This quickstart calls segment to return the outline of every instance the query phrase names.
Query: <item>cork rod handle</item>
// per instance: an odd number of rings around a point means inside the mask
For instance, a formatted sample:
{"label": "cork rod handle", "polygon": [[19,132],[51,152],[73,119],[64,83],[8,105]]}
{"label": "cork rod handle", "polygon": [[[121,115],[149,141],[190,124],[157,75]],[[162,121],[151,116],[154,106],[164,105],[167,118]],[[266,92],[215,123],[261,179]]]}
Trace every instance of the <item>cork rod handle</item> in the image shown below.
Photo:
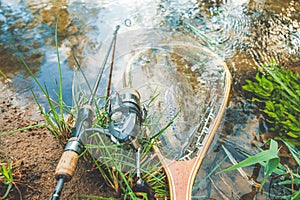
{"label": "cork rod handle", "polygon": [[65,151],[62,155],[60,160],[56,168],[55,175],[56,178],[58,179],[62,177],[67,181],[70,181],[73,176],[75,172],[79,157],[77,153],[73,151]]}

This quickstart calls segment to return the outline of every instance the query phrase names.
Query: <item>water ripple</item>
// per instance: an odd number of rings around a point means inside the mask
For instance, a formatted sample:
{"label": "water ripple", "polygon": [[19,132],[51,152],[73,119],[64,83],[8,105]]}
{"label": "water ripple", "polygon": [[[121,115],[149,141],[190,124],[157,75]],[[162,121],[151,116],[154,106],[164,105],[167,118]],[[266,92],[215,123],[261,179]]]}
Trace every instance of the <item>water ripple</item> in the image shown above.
{"label": "water ripple", "polygon": [[228,2],[221,4],[206,4],[202,3],[201,6],[196,9],[190,9],[188,13],[188,22],[190,27],[194,27],[194,34],[198,36],[201,41],[200,42],[205,44],[209,46],[212,50],[217,52],[221,56],[225,58],[230,57],[235,53],[236,48],[240,46],[242,42],[244,37],[248,35],[249,26],[250,22],[244,11],[243,4],[230,4],[233,2]]}
{"label": "water ripple", "polygon": [[287,19],[268,11],[263,11],[256,16],[251,25],[251,34],[245,42],[247,49],[244,49],[251,58],[255,61],[257,65],[270,62],[271,60],[275,60],[277,63],[284,64],[288,64],[292,62],[298,62],[300,53],[299,50],[299,45],[300,41],[299,36],[300,29],[299,28],[299,22],[295,21],[288,26],[287,25],[291,19]]}

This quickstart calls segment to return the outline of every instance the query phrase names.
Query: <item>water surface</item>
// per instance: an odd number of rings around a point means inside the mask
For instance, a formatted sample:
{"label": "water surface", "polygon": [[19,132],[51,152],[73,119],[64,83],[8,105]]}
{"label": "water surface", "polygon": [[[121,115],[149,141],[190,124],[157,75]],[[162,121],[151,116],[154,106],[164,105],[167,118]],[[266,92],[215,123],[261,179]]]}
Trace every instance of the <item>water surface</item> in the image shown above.
{"label": "water surface", "polygon": [[[178,31],[189,36],[195,44],[204,46],[219,56],[227,65],[230,69],[233,77],[233,83],[230,100],[219,139],[205,160],[198,177],[194,193],[195,199],[202,197],[208,197],[218,199],[239,199],[244,195],[255,196],[255,192],[248,182],[235,172],[213,174],[209,179],[204,179],[216,164],[220,163],[225,154],[219,145],[223,144],[234,152],[234,147],[252,153],[256,151],[252,144],[261,144],[260,137],[268,130],[264,126],[264,118],[255,112],[256,106],[247,101],[241,88],[244,80],[253,77],[258,66],[273,59],[281,65],[299,72],[300,60],[300,5],[298,1],[289,0],[285,1],[256,0],[200,1],[189,0],[181,1],[128,1],[86,1],[68,0],[52,1],[46,0],[38,1],[0,0],[0,69],[11,80],[8,84],[22,96],[29,96],[31,89],[39,94],[36,85],[17,57],[17,53],[24,58],[41,83],[46,85],[54,99],[59,74],[57,65],[58,61],[55,46],[55,25],[58,17],[58,48],[63,76],[64,100],[68,105],[72,105],[71,87],[75,62],[73,56],[77,57],[90,81],[93,82],[106,50],[108,42],[116,25],[121,25],[120,36],[137,30],[142,36],[138,38],[129,37],[119,37],[118,42],[119,47],[117,53],[122,56],[122,49],[134,42],[143,44],[147,43],[147,37],[151,37],[149,29],[159,29],[169,33],[167,40],[171,41]],[[226,160],[220,168],[231,166],[230,162]],[[256,194],[257,199],[266,199],[266,195]],[[251,175],[253,170],[249,168],[246,172]],[[182,35],[182,42],[187,39]],[[262,178],[260,173],[258,180]]]}

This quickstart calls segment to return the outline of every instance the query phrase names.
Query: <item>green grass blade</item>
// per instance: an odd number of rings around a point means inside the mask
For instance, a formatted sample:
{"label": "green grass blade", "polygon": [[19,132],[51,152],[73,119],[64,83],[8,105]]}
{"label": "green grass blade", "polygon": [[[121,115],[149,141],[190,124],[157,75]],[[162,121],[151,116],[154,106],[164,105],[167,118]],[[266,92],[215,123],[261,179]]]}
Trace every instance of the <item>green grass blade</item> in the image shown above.
{"label": "green grass blade", "polygon": [[296,192],[292,195],[292,196],[291,200],[299,200],[300,198],[300,190]]}
{"label": "green grass blade", "polygon": [[[20,60],[26,69],[34,80],[35,82],[42,91],[44,95],[45,93],[45,91],[43,87],[34,74],[30,68],[21,55],[17,54],[18,59]],[[15,48],[17,49],[16,46]]]}
{"label": "green grass blade", "polygon": [[78,197],[80,198],[91,199],[106,200],[117,200],[114,198],[108,198],[99,196],[95,196],[91,195],[80,194]]}
{"label": "green grass blade", "polygon": [[62,96],[63,94],[62,87],[63,89],[62,80],[62,73],[60,61],[60,57],[58,49],[58,18],[56,22],[55,32],[55,36],[56,52],[58,64],[59,74],[59,91],[58,98],[60,109],[60,117],[63,118],[63,100]]}
{"label": "green grass blade", "polygon": [[25,127],[24,127],[14,130],[7,132],[1,134],[0,137],[7,135],[13,134],[18,132],[26,130],[35,128],[40,127],[46,127],[46,124],[45,123],[41,123],[39,124],[33,125]]}
{"label": "green grass blade", "polygon": [[279,157],[277,155],[277,158],[274,158],[267,161],[267,164],[264,171],[264,176],[263,180],[261,184],[261,188],[262,188],[265,182],[270,175],[274,172],[278,165],[280,161]]}
{"label": "green grass blade", "polygon": [[279,185],[284,185],[291,184],[300,185],[300,179],[295,179],[294,181],[290,180],[286,180],[276,183]]}
{"label": "green grass blade", "polygon": [[275,153],[276,153],[277,156],[278,148],[278,144],[275,140],[271,139],[270,142],[270,150]]}
{"label": "green grass blade", "polygon": [[221,171],[224,172],[225,172],[233,170],[238,168],[243,167],[249,166],[257,163],[270,160],[278,157],[277,153],[278,149],[276,150],[275,151],[275,147],[278,146],[277,142],[273,140],[271,140],[271,142],[270,149],[268,150],[263,151],[253,156],[251,156],[235,165],[232,166],[224,170]]}
{"label": "green grass blade", "polygon": [[88,81],[88,80],[85,74],[82,69],[80,64],[76,56],[74,54],[73,57],[79,70],[81,73],[85,81],[85,82],[87,85],[90,92],[91,94],[92,92],[92,88],[89,82]]}
{"label": "green grass blade", "polygon": [[186,20],[183,21],[186,26],[191,32],[199,37],[205,44],[206,45],[211,49],[213,49],[213,46],[217,45],[216,44],[213,40],[206,36],[205,33],[203,33],[198,29]]}
{"label": "green grass blade", "polygon": [[299,152],[297,152],[295,148],[290,144],[287,142],[283,140],[282,140],[283,142],[288,148],[296,162],[297,162],[298,166],[300,166],[300,156]]}
{"label": "green grass blade", "polygon": [[261,152],[242,161],[237,164],[230,167],[222,171],[223,172],[225,172],[233,170],[238,168],[243,167],[249,166],[258,163],[260,160],[260,162],[269,160],[270,159],[277,157],[277,153],[275,156],[274,153],[272,151],[268,150]]}
{"label": "green grass blade", "polygon": [[7,79],[7,77],[0,69],[0,76],[1,76],[5,79]]}

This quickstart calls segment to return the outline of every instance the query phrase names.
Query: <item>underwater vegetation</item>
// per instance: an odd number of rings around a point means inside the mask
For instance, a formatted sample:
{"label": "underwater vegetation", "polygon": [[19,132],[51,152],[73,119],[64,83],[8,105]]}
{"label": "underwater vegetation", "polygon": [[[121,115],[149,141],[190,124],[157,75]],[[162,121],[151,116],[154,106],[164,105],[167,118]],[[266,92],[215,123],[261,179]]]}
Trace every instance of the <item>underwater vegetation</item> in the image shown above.
{"label": "underwater vegetation", "polygon": [[[259,164],[263,169],[263,180],[256,186],[259,191],[263,192],[264,185],[268,179],[270,182],[268,189],[266,192],[270,199],[300,199],[300,188],[299,190],[300,177],[298,169],[300,165],[300,154],[296,147],[300,147],[300,121],[300,112],[299,108],[300,104],[300,79],[298,74],[279,65],[273,61],[268,64],[263,65],[258,67],[258,72],[253,80],[246,80],[246,84],[242,88],[251,95],[251,101],[259,105],[260,111],[264,114],[270,130],[274,135],[274,139],[270,139],[265,143],[263,148],[257,147],[261,152],[253,155],[245,154],[246,158],[240,162],[224,170],[224,172],[256,164]],[[282,155],[284,151],[290,155],[288,159],[294,161],[289,163],[283,160]]]}
{"label": "underwater vegetation", "polygon": [[269,130],[276,134],[275,139],[282,139],[296,146],[300,146],[300,139],[299,141],[300,133],[300,81],[299,74],[290,70],[287,70],[283,67],[278,65],[274,62],[260,66],[254,80],[246,80],[246,84],[242,88],[252,94],[252,99],[250,100],[261,105],[261,110],[264,114],[269,125]]}

